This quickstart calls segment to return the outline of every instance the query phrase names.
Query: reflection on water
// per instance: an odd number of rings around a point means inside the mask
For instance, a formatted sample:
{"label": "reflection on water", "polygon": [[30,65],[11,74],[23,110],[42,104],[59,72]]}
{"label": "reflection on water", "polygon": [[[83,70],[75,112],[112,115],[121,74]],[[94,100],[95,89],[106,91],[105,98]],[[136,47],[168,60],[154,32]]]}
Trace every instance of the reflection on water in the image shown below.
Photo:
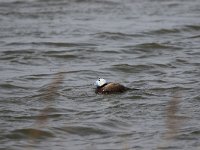
{"label": "reflection on water", "polygon": [[180,130],[180,125],[181,121],[176,114],[178,111],[180,100],[179,101],[180,95],[179,97],[177,93],[176,96],[175,94],[170,102],[169,100],[169,103],[167,107],[166,114],[167,114],[167,118],[166,123],[168,131],[166,134],[166,138],[171,138],[175,137],[178,133],[179,128]]}
{"label": "reflection on water", "polygon": [[[200,147],[199,108],[199,72],[200,68],[199,35],[200,28],[199,11],[200,4],[198,0],[186,1],[160,1],[156,0],[138,1],[120,1],[108,0],[96,1],[81,0],[69,1],[61,0],[57,1],[49,0],[0,0],[0,7],[0,126],[0,149],[67,149],[121,149],[195,149]],[[141,89],[138,91],[129,91],[123,94],[109,95],[95,95],[93,82],[99,77],[103,77],[109,81],[119,82],[131,88]]]}
{"label": "reflection on water", "polygon": [[[46,102],[47,103],[44,109],[41,110],[40,114],[39,114],[35,124],[38,129],[42,128],[46,123],[48,121],[48,117],[50,114],[51,109],[50,108],[51,103],[58,95],[56,97],[56,92],[57,94],[59,86],[63,81],[64,75],[60,72],[58,73],[57,73],[55,78],[53,79],[52,83],[50,83],[47,88],[47,90],[46,88],[42,94],[41,92],[41,100]],[[30,134],[29,136],[33,139],[31,140],[37,139],[43,136],[43,135],[47,135],[45,134],[47,133],[40,130],[34,129],[30,129]]]}
{"label": "reflection on water", "polygon": [[172,97],[172,99],[168,102],[166,110],[166,122],[165,120],[166,128],[166,132],[164,133],[163,142],[159,145],[159,149],[172,148],[178,148],[178,145],[173,144],[172,141],[175,141],[176,138],[179,138],[179,136],[184,136],[180,134],[181,126],[183,123],[184,120],[185,122],[187,117],[183,116],[179,116],[178,114],[180,106],[179,107],[182,98],[180,94],[176,91]]}

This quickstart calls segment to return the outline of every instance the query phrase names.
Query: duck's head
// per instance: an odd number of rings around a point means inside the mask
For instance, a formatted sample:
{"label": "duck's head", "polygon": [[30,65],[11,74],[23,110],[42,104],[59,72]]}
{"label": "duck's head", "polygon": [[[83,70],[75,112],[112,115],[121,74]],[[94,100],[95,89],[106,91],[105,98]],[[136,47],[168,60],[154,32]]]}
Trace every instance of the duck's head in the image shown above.
{"label": "duck's head", "polygon": [[99,78],[95,83],[96,87],[100,87],[107,83],[108,82],[104,79],[103,78]]}

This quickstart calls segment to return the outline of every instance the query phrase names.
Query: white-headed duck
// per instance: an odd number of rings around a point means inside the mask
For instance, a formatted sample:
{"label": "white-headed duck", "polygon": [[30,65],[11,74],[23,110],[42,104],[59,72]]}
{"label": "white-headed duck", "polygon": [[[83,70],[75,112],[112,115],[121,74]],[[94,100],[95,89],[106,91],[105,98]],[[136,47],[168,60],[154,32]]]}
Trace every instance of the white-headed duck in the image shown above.
{"label": "white-headed duck", "polygon": [[126,91],[130,88],[128,88],[118,83],[108,82],[104,79],[103,78],[99,78],[95,83],[96,87],[95,93],[100,94],[106,94],[121,93]]}

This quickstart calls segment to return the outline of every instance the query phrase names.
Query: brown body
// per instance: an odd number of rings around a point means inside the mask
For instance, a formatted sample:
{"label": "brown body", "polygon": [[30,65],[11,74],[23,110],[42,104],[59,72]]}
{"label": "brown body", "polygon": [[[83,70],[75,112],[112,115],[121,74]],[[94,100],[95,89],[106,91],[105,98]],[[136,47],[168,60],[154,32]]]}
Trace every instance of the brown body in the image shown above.
{"label": "brown body", "polygon": [[100,94],[106,94],[121,93],[126,91],[130,88],[128,88],[118,83],[114,83],[110,82],[112,83],[107,83],[100,87],[97,87],[95,93]]}

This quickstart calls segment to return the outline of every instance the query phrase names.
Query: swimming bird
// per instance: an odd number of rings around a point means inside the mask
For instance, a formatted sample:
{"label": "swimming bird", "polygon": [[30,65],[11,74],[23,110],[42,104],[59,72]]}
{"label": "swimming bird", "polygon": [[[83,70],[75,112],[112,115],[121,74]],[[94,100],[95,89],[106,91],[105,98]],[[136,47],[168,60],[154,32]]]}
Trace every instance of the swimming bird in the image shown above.
{"label": "swimming bird", "polygon": [[118,83],[111,82],[107,82],[105,79],[101,78],[100,78],[95,82],[96,88],[95,93],[98,94],[106,94],[121,93],[126,91],[130,88],[128,88]]}

